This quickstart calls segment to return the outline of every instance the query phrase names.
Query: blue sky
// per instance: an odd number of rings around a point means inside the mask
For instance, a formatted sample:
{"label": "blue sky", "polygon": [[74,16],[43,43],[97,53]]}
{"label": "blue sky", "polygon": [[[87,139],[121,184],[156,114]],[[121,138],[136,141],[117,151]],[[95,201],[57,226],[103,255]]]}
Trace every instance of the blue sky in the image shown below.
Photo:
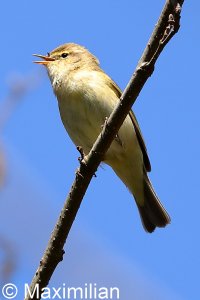
{"label": "blue sky", "polygon": [[[72,282],[78,273],[80,281],[98,279],[102,284],[116,280],[117,284],[128,287],[121,299],[128,300],[128,293],[134,300],[134,289],[141,299],[169,299],[195,299],[200,292],[198,279],[200,242],[199,241],[199,169],[200,165],[199,114],[199,64],[198,55],[200,50],[199,35],[199,15],[200,4],[192,0],[189,8],[187,0],[183,9],[180,31],[165,49],[158,61],[154,74],[148,81],[133,108],[139,121],[146,143],[152,166],[150,177],[160,198],[171,215],[172,221],[171,225],[150,235],[144,233],[132,196],[107,165],[100,167],[88,190],[73,227],[68,243],[64,263],[60,265],[53,280],[60,281],[70,277]],[[75,42],[85,46],[99,58],[102,67],[118,84],[122,89],[126,86],[156,22],[164,2],[154,3],[125,0],[97,1],[59,1],[55,3],[19,0],[13,3],[5,2],[1,5],[3,13],[0,23],[2,33],[0,78],[1,82],[0,98],[2,103],[7,96],[12,83],[17,81],[34,82],[23,98],[16,107],[4,128],[1,141],[7,164],[6,185],[2,187],[0,209],[1,219],[0,234],[16,244],[19,262],[13,277],[15,282],[30,281],[72,182],[78,163],[77,158],[79,154],[68,137],[61,123],[55,98],[44,69],[32,63],[32,53],[45,53],[65,42]],[[30,228],[32,238],[28,237],[28,244],[39,244],[35,252],[25,243]],[[97,261],[102,259],[102,271],[98,271]],[[112,268],[107,282],[105,275]],[[76,261],[76,267],[72,267],[72,261]],[[77,251],[83,245],[84,251]],[[81,256],[85,263],[81,265]],[[114,270],[113,265],[119,270]]]}

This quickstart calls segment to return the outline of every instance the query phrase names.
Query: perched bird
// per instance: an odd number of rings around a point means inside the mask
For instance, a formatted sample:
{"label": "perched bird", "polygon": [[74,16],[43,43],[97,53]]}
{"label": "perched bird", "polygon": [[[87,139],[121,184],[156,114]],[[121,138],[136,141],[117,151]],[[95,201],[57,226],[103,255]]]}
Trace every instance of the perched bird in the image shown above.
{"label": "perched bird", "polygon": [[[44,60],[39,61],[35,61],[35,63],[45,65],[55,94],[58,100],[60,115],[64,126],[70,137],[76,146],[81,146],[85,154],[87,155],[99,134],[106,119],[111,113],[118,102],[121,95],[121,91],[114,81],[100,68],[98,59],[85,48],[79,45],[73,43],[69,43],[60,46],[46,55],[34,55]],[[170,218],[157,196],[147,175],[151,168],[144,141],[137,121],[134,113],[130,111],[105,156],[104,162],[109,165],[128,188],[135,198],[136,202],[144,228],[148,232],[153,232],[156,227],[164,227],[170,222]]]}

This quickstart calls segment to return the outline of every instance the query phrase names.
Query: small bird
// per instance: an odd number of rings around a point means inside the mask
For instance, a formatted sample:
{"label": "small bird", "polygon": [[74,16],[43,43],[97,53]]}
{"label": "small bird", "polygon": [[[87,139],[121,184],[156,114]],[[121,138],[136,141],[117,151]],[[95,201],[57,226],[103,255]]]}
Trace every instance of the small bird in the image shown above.
{"label": "small bird", "polygon": [[[84,154],[88,154],[99,134],[105,121],[109,116],[119,101],[121,94],[121,90],[113,80],[100,68],[98,59],[87,50],[86,48],[74,43],[68,43],[58,47],[46,55],[33,54],[43,60],[34,62],[46,67],[54,92],[57,98],[61,118],[64,126],[70,137],[76,146],[80,146],[83,150]],[[170,218],[157,196],[146,173],[151,171],[151,167],[146,148],[139,126],[133,111],[130,111],[123,123],[105,156],[104,162],[110,166],[134,196],[140,215],[144,229],[149,233],[153,232],[156,227],[164,227],[170,222]]]}

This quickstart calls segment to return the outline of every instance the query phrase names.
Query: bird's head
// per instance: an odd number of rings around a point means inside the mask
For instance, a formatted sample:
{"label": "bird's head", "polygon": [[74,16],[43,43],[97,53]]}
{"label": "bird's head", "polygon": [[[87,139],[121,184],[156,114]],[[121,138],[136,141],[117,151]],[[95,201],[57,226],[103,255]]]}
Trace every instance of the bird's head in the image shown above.
{"label": "bird's head", "polygon": [[51,80],[54,76],[58,77],[63,76],[62,74],[69,75],[69,73],[79,69],[94,69],[99,67],[99,62],[96,57],[91,54],[87,49],[77,44],[72,43],[68,43],[60,46],[55,49],[46,55],[34,54],[33,55],[42,59],[42,60],[38,61],[34,61],[34,63],[46,66],[48,72]]}

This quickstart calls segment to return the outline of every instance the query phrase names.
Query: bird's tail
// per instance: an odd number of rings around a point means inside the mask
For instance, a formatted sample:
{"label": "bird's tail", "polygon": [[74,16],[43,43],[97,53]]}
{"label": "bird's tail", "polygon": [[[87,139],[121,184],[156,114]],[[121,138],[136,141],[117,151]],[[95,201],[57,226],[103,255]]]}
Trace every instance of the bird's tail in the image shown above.
{"label": "bird's tail", "polygon": [[139,211],[143,226],[146,231],[150,233],[153,232],[156,227],[164,227],[170,223],[170,218],[167,212],[161,203],[156,194],[148,177],[145,169],[140,170],[140,165],[137,170],[137,164],[132,167],[129,163],[127,166],[127,160],[121,162],[115,161],[111,163],[109,162],[111,166],[115,172],[128,188],[133,195],[136,201],[137,206]]}
{"label": "bird's tail", "polygon": [[139,211],[144,229],[149,233],[153,232],[156,227],[164,227],[168,224],[170,223],[170,218],[167,212],[161,203],[156,194],[148,177],[145,171],[144,172],[144,200],[141,206],[137,201],[136,201]]}

